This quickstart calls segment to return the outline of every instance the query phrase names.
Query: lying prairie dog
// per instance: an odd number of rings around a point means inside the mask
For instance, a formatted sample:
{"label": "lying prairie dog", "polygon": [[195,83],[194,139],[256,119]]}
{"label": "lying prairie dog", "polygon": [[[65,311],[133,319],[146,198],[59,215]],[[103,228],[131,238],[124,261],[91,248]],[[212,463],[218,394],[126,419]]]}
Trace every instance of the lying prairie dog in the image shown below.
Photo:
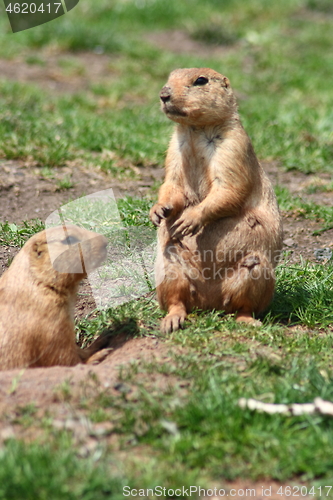
{"label": "lying prairie dog", "polygon": [[262,312],[269,304],[273,296],[275,281],[274,271],[282,245],[282,225],[276,198],[270,182],[257,159],[250,140],[240,121],[235,97],[228,78],[209,68],[194,68],[173,70],[160,94],[162,109],[169,118],[177,123],[166,157],[165,180],[159,191],[158,202],[151,208],[150,217],[153,223],[158,226],[159,252],[156,264],[157,293],[161,308],[169,312],[160,325],[163,331],[168,332],[178,329],[193,308],[223,310],[227,313],[236,313],[239,321],[254,322],[253,315]]}
{"label": "lying prairie dog", "polygon": [[106,257],[107,238],[98,234],[72,225],[67,225],[47,229],[36,234],[28,240],[0,279],[0,370],[24,367],[44,367],[58,365],[69,366],[88,361],[96,352],[107,346],[108,338],[100,336],[89,348],[81,349],[76,345],[74,326],[74,309],[79,283],[89,272],[99,266]]}

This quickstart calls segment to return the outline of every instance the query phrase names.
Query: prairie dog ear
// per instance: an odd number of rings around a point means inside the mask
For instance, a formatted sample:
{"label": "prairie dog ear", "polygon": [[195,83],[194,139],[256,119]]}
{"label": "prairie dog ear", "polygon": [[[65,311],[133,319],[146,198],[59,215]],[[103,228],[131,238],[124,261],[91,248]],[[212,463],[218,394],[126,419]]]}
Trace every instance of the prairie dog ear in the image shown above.
{"label": "prairie dog ear", "polygon": [[230,82],[228,78],[224,76],[223,75],[222,82],[222,86],[226,88],[230,87]]}

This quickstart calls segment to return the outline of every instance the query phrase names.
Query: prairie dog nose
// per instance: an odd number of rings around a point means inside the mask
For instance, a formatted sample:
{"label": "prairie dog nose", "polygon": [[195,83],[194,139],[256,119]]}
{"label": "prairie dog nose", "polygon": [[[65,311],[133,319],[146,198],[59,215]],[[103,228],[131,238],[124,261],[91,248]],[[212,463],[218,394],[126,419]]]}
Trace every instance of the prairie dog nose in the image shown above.
{"label": "prairie dog nose", "polygon": [[160,94],[160,99],[165,103],[169,101],[171,97],[171,88],[167,86],[164,86],[161,91]]}

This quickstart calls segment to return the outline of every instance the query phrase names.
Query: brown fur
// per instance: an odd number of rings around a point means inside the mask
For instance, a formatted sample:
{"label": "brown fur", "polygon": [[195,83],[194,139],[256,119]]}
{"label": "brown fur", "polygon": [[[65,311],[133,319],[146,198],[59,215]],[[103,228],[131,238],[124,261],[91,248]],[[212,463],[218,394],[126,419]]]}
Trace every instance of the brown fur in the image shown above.
{"label": "brown fur", "polygon": [[170,119],[178,123],[167,151],[165,181],[159,192],[158,203],[153,206],[150,213],[151,220],[158,226],[159,250],[156,267],[159,303],[168,313],[162,324],[162,331],[173,331],[182,325],[188,312],[194,308],[223,310],[227,313],[237,312],[239,321],[251,321],[253,313],[258,314],[266,308],[272,299],[275,284],[274,269],[281,249],[282,233],[281,221],[276,199],[271,184],[257,159],[250,140],[240,121],[235,98],[228,79],[224,76],[208,68],[174,70],[161,92],[162,109]]}
{"label": "brown fur", "polygon": [[47,229],[38,233],[29,239],[0,279],[0,370],[22,367],[35,367],[59,365],[73,365],[83,362],[88,362],[90,357],[101,348],[105,347],[106,339],[98,338],[88,349],[80,349],[75,343],[74,320],[74,308],[79,282],[85,277],[87,272],[98,267],[106,257],[107,240],[103,236],[72,225]]}

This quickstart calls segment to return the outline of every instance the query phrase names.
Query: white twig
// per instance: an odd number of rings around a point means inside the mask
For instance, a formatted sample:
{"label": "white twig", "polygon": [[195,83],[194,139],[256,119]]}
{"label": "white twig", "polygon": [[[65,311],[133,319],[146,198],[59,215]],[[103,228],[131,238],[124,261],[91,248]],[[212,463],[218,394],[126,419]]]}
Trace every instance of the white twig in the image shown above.
{"label": "white twig", "polygon": [[279,413],[289,415],[297,415],[318,413],[326,415],[333,415],[333,402],[325,401],[318,397],[319,398],[315,398],[314,403],[296,404],[280,404],[264,403],[258,400],[250,398],[251,399],[241,398],[239,399],[238,404],[243,409],[247,408],[251,410],[255,410],[271,414]]}

